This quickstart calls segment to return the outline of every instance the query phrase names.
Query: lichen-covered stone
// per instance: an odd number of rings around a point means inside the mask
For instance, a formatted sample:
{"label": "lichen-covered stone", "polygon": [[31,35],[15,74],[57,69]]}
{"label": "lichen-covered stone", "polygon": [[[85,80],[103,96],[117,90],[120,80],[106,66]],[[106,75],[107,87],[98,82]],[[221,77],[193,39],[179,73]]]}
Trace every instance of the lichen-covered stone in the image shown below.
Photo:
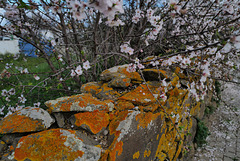
{"label": "lichen-covered stone", "polygon": [[157,114],[149,113],[143,113],[139,111],[129,111],[129,112],[126,118],[118,124],[115,134],[115,138],[112,143],[110,147],[109,155],[109,159],[113,161],[132,160],[132,159],[145,160],[154,160],[156,151],[157,151],[158,145],[159,140],[164,131],[162,124],[164,120],[164,116],[163,113],[155,113]]}
{"label": "lichen-covered stone", "polygon": [[117,77],[111,80],[108,84],[110,87],[122,88],[126,88],[126,87],[130,86],[131,82],[131,79],[126,77],[127,76],[122,75],[124,76],[119,77],[121,78]]}
{"label": "lichen-covered stone", "polygon": [[159,69],[145,69],[142,71],[144,76],[146,80],[151,81],[159,81],[165,79],[163,78],[167,78],[170,76],[168,76],[166,71]]}
{"label": "lichen-covered stone", "polygon": [[115,109],[120,110],[120,111],[123,110],[129,110],[134,108],[135,107],[131,102],[123,100],[120,100],[116,101],[115,105]]}
{"label": "lichen-covered stone", "polygon": [[82,128],[86,129],[94,134],[96,134],[98,133],[107,127],[109,123],[109,118],[110,120],[108,113],[101,111],[95,110],[97,111],[89,112],[79,113],[74,115],[72,119],[71,117],[71,123],[78,127],[82,127]]}
{"label": "lichen-covered stone", "polygon": [[105,100],[111,99],[112,100],[118,99],[117,98],[121,95],[111,87],[108,86],[108,83],[104,83],[98,90],[95,95],[97,98]]}
{"label": "lichen-covered stone", "polygon": [[[125,65],[117,66],[116,66],[112,68],[106,70],[101,73],[100,78],[103,81],[108,81],[114,80],[114,81],[115,82],[122,82],[122,85],[124,86],[120,86],[120,84],[119,84],[116,86],[112,83],[109,84],[115,86],[113,87],[125,87],[129,86],[128,81],[130,81],[125,79],[128,78],[133,82],[136,83],[141,83],[143,81],[139,73],[135,72],[129,72],[126,70],[128,66],[128,64]],[[125,83],[123,82],[127,82],[127,84]],[[120,80],[121,79],[123,80]]]}
{"label": "lichen-covered stone", "polygon": [[101,101],[94,97],[89,93],[85,93],[83,94],[75,95],[67,97],[62,97],[55,100],[52,100],[45,102],[45,104],[49,109],[49,111],[54,112],[60,112],[79,111],[91,111],[89,112],[96,110],[104,110],[108,111],[111,106],[112,108],[112,104],[113,104],[111,100],[105,101]]}
{"label": "lichen-covered stone", "polygon": [[99,160],[101,152],[101,148],[90,145],[85,144],[82,139],[77,136],[75,131],[71,130],[59,129],[53,129],[37,133],[22,137],[19,141],[14,153],[7,158],[12,158],[18,161],[28,160],[31,161],[53,161],[84,160],[90,160],[95,161]]}
{"label": "lichen-covered stone", "polygon": [[99,88],[102,86],[98,83],[96,82],[88,82],[90,83],[83,84],[81,87],[81,92],[84,93],[92,93],[90,94],[94,95],[99,92]]}
{"label": "lichen-covered stone", "polygon": [[0,140],[0,159],[2,157],[3,153],[7,148],[8,147],[6,143],[4,141]]}
{"label": "lichen-covered stone", "polygon": [[18,133],[29,132],[40,131],[45,130],[51,126],[55,121],[49,114],[48,112],[40,108],[31,107],[27,107],[23,109],[10,115],[3,119],[0,123],[0,132],[1,134],[12,133]]}
{"label": "lichen-covered stone", "polygon": [[160,91],[157,89],[151,89],[154,91],[150,92],[146,84],[142,84],[135,89],[126,94],[121,97],[118,98],[118,100],[124,100],[132,102],[133,104],[142,105],[148,105],[156,102],[156,100],[157,98],[158,100]]}

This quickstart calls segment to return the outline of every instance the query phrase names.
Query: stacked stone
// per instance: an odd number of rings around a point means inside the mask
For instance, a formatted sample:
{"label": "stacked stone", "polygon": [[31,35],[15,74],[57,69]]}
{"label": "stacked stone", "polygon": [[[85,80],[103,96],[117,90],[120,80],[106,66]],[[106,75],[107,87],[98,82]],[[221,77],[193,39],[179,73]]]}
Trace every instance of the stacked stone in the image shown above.
{"label": "stacked stone", "polygon": [[[113,67],[104,71],[101,75],[101,81],[84,84],[81,88],[81,94],[67,97],[62,97],[55,100],[50,100],[45,103],[48,109],[46,111],[40,108],[28,107],[4,118],[0,123],[0,132],[3,136],[0,141],[0,156],[1,160],[23,160],[42,161],[46,160],[50,161],[63,160],[87,160],[92,161],[99,160],[104,161],[108,160],[112,161],[137,160],[176,160],[183,156],[183,147],[187,145],[192,145],[197,123],[195,117],[201,118],[203,116],[205,105],[196,102],[188,96],[186,76],[177,70],[173,72],[156,69],[143,69],[143,75],[149,80],[145,83],[138,72],[127,73],[127,65]],[[166,92],[167,98],[166,101],[160,97],[162,92]],[[160,80],[167,80],[167,86],[163,87]]]}

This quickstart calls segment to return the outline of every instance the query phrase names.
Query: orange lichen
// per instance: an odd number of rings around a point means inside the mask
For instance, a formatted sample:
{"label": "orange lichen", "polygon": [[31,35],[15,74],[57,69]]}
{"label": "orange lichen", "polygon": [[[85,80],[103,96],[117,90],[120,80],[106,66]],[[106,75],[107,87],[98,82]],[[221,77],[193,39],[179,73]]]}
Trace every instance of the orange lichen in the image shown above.
{"label": "orange lichen", "polygon": [[135,107],[131,102],[123,100],[118,100],[116,103],[115,109],[116,108],[118,110],[126,110],[131,109]]}
{"label": "orange lichen", "polygon": [[136,117],[136,121],[140,122],[139,123],[137,127],[138,130],[140,127],[145,128],[149,125],[149,123],[157,118],[161,113],[158,113],[154,114],[151,112],[144,112],[139,113]]}
{"label": "orange lichen", "polygon": [[111,121],[109,125],[110,136],[111,135],[115,133],[117,128],[121,121],[123,121],[128,115],[129,111],[117,111],[114,115],[116,116]]}
{"label": "orange lichen", "polygon": [[129,101],[135,104],[144,105],[148,105],[153,103],[157,101],[156,100],[155,98],[149,90],[147,86],[148,85],[142,84],[135,89],[126,94],[121,97],[117,98],[120,100],[124,100]]}
{"label": "orange lichen", "polygon": [[12,145],[9,147],[9,151],[13,151],[14,149],[14,147]]}
{"label": "orange lichen", "polygon": [[151,151],[149,150],[145,150],[144,153],[144,158],[147,157],[149,157],[151,153]]}
{"label": "orange lichen", "polygon": [[120,68],[119,67],[118,72],[124,74],[125,75],[133,81],[142,82],[143,81],[139,73],[135,72],[129,72],[127,71],[127,67],[123,67],[125,68]]}
{"label": "orange lichen", "polygon": [[88,83],[87,83],[81,86],[81,92],[88,93],[90,93],[94,95],[95,94],[99,91],[100,85],[96,82],[90,82]]}
{"label": "orange lichen", "polygon": [[64,111],[80,111],[85,110],[83,109],[89,105],[93,105],[97,106],[103,110],[108,110],[107,105],[105,102],[101,101],[96,98],[91,95],[93,94],[87,93],[83,93],[85,94],[78,95],[74,95],[69,97],[61,98],[60,98],[54,101],[58,101],[57,103],[53,104],[52,105],[51,101],[46,102],[46,106],[48,106],[53,112]]}
{"label": "orange lichen", "polygon": [[24,132],[40,131],[45,129],[44,124],[42,124],[41,120],[33,120],[32,118],[22,115],[17,115],[17,113],[13,113],[15,114],[10,115],[3,119],[0,123],[0,133],[3,134],[9,133]]}
{"label": "orange lichen", "polygon": [[135,152],[133,155],[133,159],[138,159],[140,155],[139,151]]}
{"label": "orange lichen", "polygon": [[119,97],[120,95],[119,93],[112,88],[110,87],[108,87],[108,83],[104,83],[98,90],[96,93],[96,95],[99,99],[99,97],[105,99],[112,99],[116,97]]}
{"label": "orange lichen", "polygon": [[[50,160],[48,161],[62,160],[62,158],[65,158],[65,160],[73,160],[79,157],[83,157],[84,152],[83,152],[79,150],[73,150],[69,147],[64,144],[67,138],[67,136],[61,135],[60,129],[51,129],[53,130],[49,130],[37,133],[22,137],[18,142],[19,146],[15,149],[14,158],[18,161],[23,161],[28,159],[37,161]],[[71,134],[75,134],[75,131],[69,130],[68,130]]]}
{"label": "orange lichen", "polygon": [[119,142],[117,142],[114,149],[110,152],[110,157],[112,161],[115,161],[116,157],[116,155],[120,156],[123,150],[122,148],[123,144],[123,142],[121,141]]}
{"label": "orange lichen", "polygon": [[97,110],[93,112],[89,112],[79,113],[74,115],[76,119],[75,125],[78,126],[84,125],[88,126],[92,133],[95,134],[99,133],[102,129],[107,127],[109,123],[109,115],[105,112],[99,111]]}

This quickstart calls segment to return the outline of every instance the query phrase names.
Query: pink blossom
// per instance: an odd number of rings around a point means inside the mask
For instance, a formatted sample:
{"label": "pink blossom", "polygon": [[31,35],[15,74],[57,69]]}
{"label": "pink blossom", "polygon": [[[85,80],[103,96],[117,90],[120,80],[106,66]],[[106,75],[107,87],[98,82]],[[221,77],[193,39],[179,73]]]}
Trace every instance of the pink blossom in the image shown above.
{"label": "pink blossom", "polygon": [[76,74],[73,69],[72,71],[71,69],[71,75],[73,78]]}
{"label": "pink blossom", "polygon": [[34,74],[34,78],[35,80],[39,80],[41,78],[39,76],[35,75]]}
{"label": "pink blossom", "polygon": [[131,65],[130,63],[126,70],[130,73],[132,72],[136,72],[136,65],[131,63]]}
{"label": "pink blossom", "polygon": [[87,70],[90,68],[90,64],[88,60],[87,61],[83,63],[83,67],[86,71]]}
{"label": "pink blossom", "polygon": [[83,71],[82,73],[82,68],[79,64],[79,67],[78,65],[75,71],[77,75],[82,75]]}

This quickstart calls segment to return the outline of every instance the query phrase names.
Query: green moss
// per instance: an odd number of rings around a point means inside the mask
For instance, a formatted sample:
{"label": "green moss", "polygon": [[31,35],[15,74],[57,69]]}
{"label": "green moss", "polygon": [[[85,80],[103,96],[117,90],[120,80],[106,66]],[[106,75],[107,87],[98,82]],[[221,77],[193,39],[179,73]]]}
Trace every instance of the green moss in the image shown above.
{"label": "green moss", "polygon": [[213,106],[207,106],[205,110],[205,114],[211,114],[215,111],[215,107]]}
{"label": "green moss", "polygon": [[197,147],[202,147],[203,145],[207,143],[206,139],[208,135],[210,135],[209,129],[208,129],[204,123],[205,122],[203,122],[198,119],[197,119],[198,121],[196,134],[194,139],[194,143],[195,143],[199,146]]}

